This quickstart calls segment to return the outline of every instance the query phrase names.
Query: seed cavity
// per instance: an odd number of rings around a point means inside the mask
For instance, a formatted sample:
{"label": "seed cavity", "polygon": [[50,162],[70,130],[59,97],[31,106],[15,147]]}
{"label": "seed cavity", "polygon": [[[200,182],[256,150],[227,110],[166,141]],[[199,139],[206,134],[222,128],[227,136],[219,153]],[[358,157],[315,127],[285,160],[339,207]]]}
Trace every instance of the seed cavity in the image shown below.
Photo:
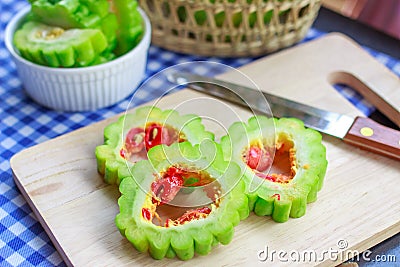
{"label": "seed cavity", "polygon": [[47,40],[53,40],[59,37],[64,33],[64,29],[57,27],[53,27],[55,28],[51,28],[51,30],[38,30],[35,35],[38,39],[39,38]]}

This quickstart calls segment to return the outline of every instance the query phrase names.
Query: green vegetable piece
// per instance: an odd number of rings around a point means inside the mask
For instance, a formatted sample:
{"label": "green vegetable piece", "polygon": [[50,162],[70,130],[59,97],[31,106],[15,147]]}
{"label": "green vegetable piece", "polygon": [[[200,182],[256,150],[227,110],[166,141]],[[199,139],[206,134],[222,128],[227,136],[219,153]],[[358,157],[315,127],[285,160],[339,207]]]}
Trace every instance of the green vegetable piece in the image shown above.
{"label": "green vegetable piece", "polygon": [[109,12],[109,4],[107,0],[64,0],[60,1],[38,0],[32,3],[32,7],[28,17],[29,20],[38,21],[53,26],[57,26],[66,29],[71,29],[75,28],[84,29],[100,29],[107,39],[108,45],[107,50],[112,51],[116,46],[117,41],[116,38],[118,26],[116,15]]}
{"label": "green vegetable piece", "polygon": [[102,18],[108,15],[109,13],[109,5],[108,0],[103,1],[101,0],[80,0],[81,5],[83,4],[87,6],[90,12],[96,14]]}
{"label": "green vegetable piece", "polygon": [[73,67],[77,65],[82,66],[89,66],[95,59],[99,55],[107,48],[107,41],[104,35],[100,30],[90,29],[73,29],[67,30],[57,27],[49,26],[40,22],[28,21],[22,25],[22,27],[15,32],[14,39],[15,46],[23,57],[35,63],[52,67]]}
{"label": "green vegetable piece", "polygon": [[[104,175],[105,182],[112,184],[119,184],[121,180],[125,175],[127,167],[133,164],[138,160],[147,159],[146,150],[151,147],[145,146],[155,140],[154,144],[188,141],[193,144],[197,144],[207,139],[214,140],[214,135],[210,132],[206,131],[200,117],[191,114],[185,115],[179,115],[177,111],[169,110],[163,111],[157,107],[149,106],[135,109],[134,113],[130,113],[120,117],[118,121],[107,126],[104,131],[104,144],[97,147],[96,150],[97,167],[100,174]],[[162,132],[165,134],[162,140],[157,138],[163,136]]]}
{"label": "green vegetable piece", "polygon": [[[177,257],[182,260],[190,260],[195,254],[206,255],[211,252],[212,247],[220,243],[226,245],[232,241],[234,233],[234,228],[240,220],[244,220],[249,215],[248,200],[244,192],[246,187],[241,177],[241,169],[237,164],[224,161],[221,146],[211,140],[194,146],[188,142],[176,143],[169,146],[161,145],[151,148],[148,153],[150,160],[142,160],[132,166],[128,176],[121,179],[120,188],[121,196],[118,201],[120,212],[116,217],[115,222],[121,234],[127,238],[139,252],[148,252],[153,258],[157,259]],[[179,168],[183,170],[197,171],[202,179],[204,188],[214,188],[211,192],[205,189],[203,194],[213,195],[201,208],[194,203],[194,208],[190,207],[173,215],[169,213],[159,214],[159,207],[173,209],[172,201],[161,205],[160,202],[155,201],[156,197],[153,188],[154,183],[160,181],[171,168]],[[192,212],[200,212],[204,210],[208,211],[200,216],[184,217]],[[189,200],[198,199],[198,195],[192,197],[188,196]],[[181,196],[178,191],[176,198],[181,200]],[[190,175],[183,179],[190,178]]]}
{"label": "green vegetable piece", "polygon": [[[196,11],[194,15],[195,17],[196,23],[201,26],[206,22],[207,18],[207,16],[206,11],[202,10],[198,10],[200,11]],[[179,15],[179,8],[178,10],[178,17],[184,17],[181,15]]]}
{"label": "green vegetable piece", "polygon": [[243,170],[249,207],[258,216],[272,216],[272,219],[278,222],[286,222],[289,217],[296,218],[305,215],[307,203],[316,201],[317,192],[321,189],[327,166],[326,153],[326,148],[321,142],[322,138],[321,134],[314,130],[305,128],[303,122],[293,118],[269,119],[263,116],[254,116],[246,123],[238,122],[231,125],[226,136],[222,137],[221,144],[226,160],[231,160],[237,163]]}
{"label": "green vegetable piece", "polygon": [[108,13],[109,6],[107,0],[99,0],[95,1],[91,0],[64,0],[60,1],[36,0],[31,5],[31,12],[34,16],[34,19],[43,23],[55,26],[58,26],[65,29],[76,28],[94,28],[100,24],[102,18],[106,16]]}
{"label": "green vegetable piece", "polygon": [[117,35],[118,27],[119,27],[116,15],[112,13],[110,13],[103,18],[98,26],[93,28],[95,28],[101,30],[107,39],[108,45],[107,49],[106,49],[108,53],[110,53],[114,54],[113,51],[116,47],[117,43]]}
{"label": "green vegetable piece", "polygon": [[138,4],[136,0],[135,1],[129,0],[113,0],[109,3],[111,4],[110,10],[116,15],[118,21],[119,27],[117,35],[117,44],[114,53],[118,56],[122,55],[129,51],[139,43],[144,31],[143,20],[137,8]]}
{"label": "green vegetable piece", "polygon": [[270,10],[264,14],[264,22],[266,25],[269,24],[273,16],[273,10]]}
{"label": "green vegetable piece", "polygon": [[187,12],[184,6],[179,6],[177,9],[178,19],[179,17],[180,22],[185,22],[187,18]]}
{"label": "green vegetable piece", "polygon": [[[106,50],[101,54],[95,58],[95,60],[89,65],[92,66],[102,64],[110,61],[116,58],[115,54],[114,54],[111,52]],[[78,65],[77,65],[76,67],[82,67]]]}

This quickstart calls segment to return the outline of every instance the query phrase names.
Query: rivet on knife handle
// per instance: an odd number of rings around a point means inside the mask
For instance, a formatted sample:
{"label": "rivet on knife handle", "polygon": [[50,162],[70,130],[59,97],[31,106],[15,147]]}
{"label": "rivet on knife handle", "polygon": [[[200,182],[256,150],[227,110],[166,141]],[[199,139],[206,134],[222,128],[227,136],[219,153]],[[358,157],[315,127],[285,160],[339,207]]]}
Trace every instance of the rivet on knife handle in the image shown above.
{"label": "rivet on knife handle", "polygon": [[366,150],[372,151],[392,158],[400,160],[400,131],[398,131],[382,125],[368,118],[361,117],[357,117],[349,130],[343,139],[345,141]]}

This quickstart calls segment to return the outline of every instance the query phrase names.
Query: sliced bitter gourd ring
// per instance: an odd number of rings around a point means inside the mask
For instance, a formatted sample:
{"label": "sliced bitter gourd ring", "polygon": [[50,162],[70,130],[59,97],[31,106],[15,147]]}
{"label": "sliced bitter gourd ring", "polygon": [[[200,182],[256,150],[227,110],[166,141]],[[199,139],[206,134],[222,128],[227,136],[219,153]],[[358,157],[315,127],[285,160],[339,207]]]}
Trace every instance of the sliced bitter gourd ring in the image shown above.
{"label": "sliced bitter gourd ring", "polygon": [[[297,119],[291,118],[272,119],[261,116],[256,116],[251,118],[247,124],[236,122],[229,129],[229,135],[224,136],[221,141],[226,159],[232,158],[244,171],[244,179],[247,186],[247,192],[249,199],[249,208],[260,216],[272,215],[273,220],[284,223],[289,217],[298,218],[305,214],[307,203],[315,201],[317,197],[317,192],[321,189],[327,166],[325,146],[321,142],[322,138],[321,134],[314,130],[305,128],[303,122]],[[275,126],[275,131],[270,128]]]}
{"label": "sliced bitter gourd ring", "polygon": [[[176,256],[182,260],[191,259],[195,254],[202,255],[208,254],[214,246],[220,243],[226,245],[232,241],[234,233],[234,227],[249,215],[248,200],[244,193],[245,187],[244,183],[240,178],[240,169],[237,164],[225,162],[220,149],[210,152],[208,148],[200,152],[199,145],[193,146],[188,142],[174,144],[169,147],[164,145],[154,147],[149,152],[149,159],[156,159],[152,161],[148,160],[140,161],[132,167],[131,173],[126,173],[127,177],[122,180],[120,187],[121,196],[118,201],[120,212],[116,217],[115,222],[122,235],[126,237],[139,252],[148,252],[154,259],[171,258]],[[206,201],[199,205],[170,205],[174,200],[179,199],[188,203],[192,200],[198,200],[201,192]],[[214,154],[216,162],[211,162],[205,155]],[[194,191],[182,191],[192,187]],[[219,146],[210,140],[214,147]]]}
{"label": "sliced bitter gourd ring", "polygon": [[133,113],[130,113],[120,117],[118,121],[107,126],[104,131],[104,144],[97,147],[96,150],[97,166],[100,174],[104,175],[104,180],[110,184],[119,184],[120,180],[118,173],[119,169],[125,168],[139,160],[147,159],[147,151],[152,147],[161,144],[165,144],[169,145],[175,142],[189,141],[193,144],[197,144],[207,139],[214,140],[214,135],[210,132],[206,131],[200,117],[190,114],[180,116],[177,111],[171,110],[162,110],[153,106],[146,106],[138,109]]}
{"label": "sliced bitter gourd ring", "polygon": [[111,12],[116,14],[118,22],[120,26],[117,33],[117,45],[114,51],[117,56],[122,55],[129,51],[139,43],[141,37],[144,30],[141,16],[138,10],[138,4],[136,0],[108,0],[110,7]]}
{"label": "sliced bitter gourd ring", "polygon": [[86,66],[92,63],[92,61],[106,49],[107,45],[107,41],[104,35],[100,30],[90,29],[75,29],[65,30],[61,28],[46,25],[39,22],[28,21],[14,34],[14,45],[23,57],[35,63],[52,67],[72,67],[77,65]]}
{"label": "sliced bitter gourd ring", "polygon": [[38,21],[51,26],[57,26],[64,29],[71,29],[75,28],[82,29],[97,29],[101,30],[107,39],[108,45],[107,50],[112,51],[116,46],[116,36],[118,27],[118,23],[115,14],[109,13],[109,4],[107,0],[56,0],[52,1],[48,0],[38,0],[33,2],[29,18],[34,21]]}

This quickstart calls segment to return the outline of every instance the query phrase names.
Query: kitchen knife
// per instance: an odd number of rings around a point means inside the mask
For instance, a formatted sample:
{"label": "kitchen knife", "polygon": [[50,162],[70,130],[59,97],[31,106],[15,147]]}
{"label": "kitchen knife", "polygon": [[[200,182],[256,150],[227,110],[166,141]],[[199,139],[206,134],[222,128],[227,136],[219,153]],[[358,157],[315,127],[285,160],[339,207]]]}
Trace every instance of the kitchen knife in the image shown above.
{"label": "kitchen knife", "polygon": [[[183,85],[187,87],[236,104],[249,108],[255,112],[277,117],[293,117],[301,119],[307,127],[312,128],[321,132],[341,139],[348,143],[363,149],[384,155],[395,159],[400,160],[400,131],[384,126],[368,118],[359,116],[354,118],[333,112],[323,110],[264,92],[240,85],[216,79],[194,74],[183,72],[174,72],[167,75],[169,81],[178,85]],[[269,104],[272,114],[270,114],[266,108],[265,100]]]}

